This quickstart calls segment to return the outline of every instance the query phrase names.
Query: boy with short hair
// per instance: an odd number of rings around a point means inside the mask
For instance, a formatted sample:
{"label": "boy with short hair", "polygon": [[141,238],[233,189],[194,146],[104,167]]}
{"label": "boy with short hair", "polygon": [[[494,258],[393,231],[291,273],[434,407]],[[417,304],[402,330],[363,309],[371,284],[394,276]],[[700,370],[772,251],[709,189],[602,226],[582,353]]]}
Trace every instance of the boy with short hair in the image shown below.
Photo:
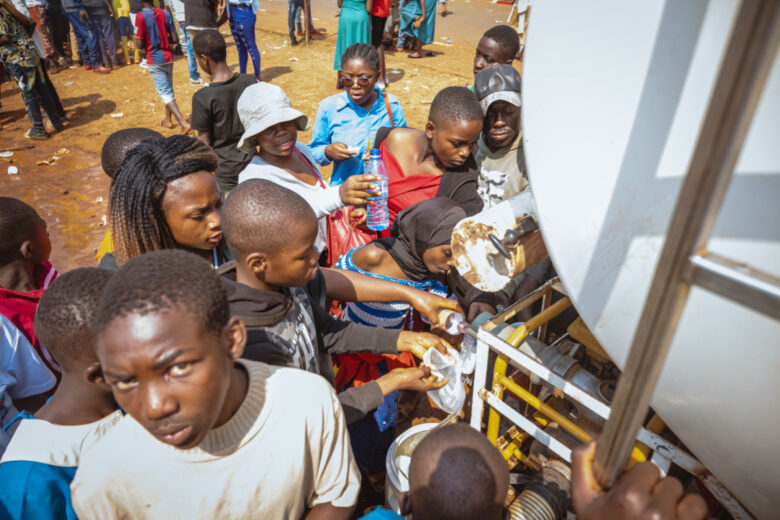
{"label": "boy with short hair", "polygon": [[512,27],[508,25],[496,25],[485,32],[481,38],[476,49],[473,67],[473,72],[475,79],[481,70],[495,63],[512,65],[513,61],[518,53],[520,46],[519,38],[516,30]]}
{"label": "boy with short hair", "polygon": [[45,129],[41,108],[47,113],[56,131],[64,130],[64,119],[63,114],[53,92],[54,87],[47,80],[42,67],[36,46],[28,33],[28,29],[34,29],[35,23],[17,10],[10,0],[0,0],[0,62],[9,69],[21,91],[32,126],[25,134],[27,138],[39,140],[47,139],[49,135]]}
{"label": "boy with short hair", "polygon": [[83,456],[71,486],[74,509],[79,518],[300,518],[308,508],[308,518],[348,518],[359,493],[359,475],[351,453],[342,412],[332,388],[322,378],[297,370],[239,359],[246,343],[246,329],[239,318],[231,317],[225,290],[209,263],[183,250],[161,250],[135,257],[126,262],[105,287],[93,328],[94,344],[104,377],[120,407],[129,414]]}
{"label": "boy with short hair", "polygon": [[92,346],[92,324],[103,288],[113,275],[111,271],[95,268],[82,268],[65,273],[56,280],[42,297],[35,316],[35,328],[38,338],[52,353],[63,369],[62,381],[49,401],[33,415],[25,413],[0,463],[0,510],[4,512],[3,518],[16,519],[74,518],[69,486],[78,466],[81,453],[114,426],[123,415],[118,411],[110,390],[102,382],[99,364]]}
{"label": "boy with short hair", "polygon": [[35,310],[42,295],[56,277],[57,272],[48,261],[51,249],[46,223],[33,208],[20,200],[9,197],[0,197],[0,312],[22,331],[52,373],[59,379],[60,369],[45,347],[40,344],[34,332],[33,323]]}
{"label": "boy with short hair", "polygon": [[[222,269],[224,283],[227,289],[232,315],[241,317],[249,327],[246,357],[273,364],[293,367],[321,374],[333,384],[334,378],[331,353],[362,352],[397,355],[401,352],[411,352],[421,358],[426,349],[433,347],[445,352],[446,342],[432,334],[386,329],[337,320],[323,309],[327,285],[318,268],[314,243],[317,233],[317,219],[309,204],[298,194],[270,181],[254,179],[241,183],[225,201],[222,211],[222,226],[225,239],[236,259],[234,271]],[[338,394],[349,424],[356,421],[382,404],[387,396],[400,389],[425,391],[442,387],[447,380],[436,382],[424,366],[392,370],[378,379],[356,388],[350,388]]]}
{"label": "boy with short hair", "polygon": [[[413,452],[409,469],[409,491],[401,494],[399,498],[400,513],[416,520],[468,520],[477,518],[487,520],[503,520],[507,512],[504,504],[509,488],[509,468],[499,451],[478,431],[465,424],[460,423],[448,425],[431,432],[421,440]],[[383,508],[378,508],[361,518],[365,520],[396,520],[404,517]]]}
{"label": "boy with short hair", "polygon": [[178,42],[172,18],[168,11],[154,6],[150,0],[143,0],[143,10],[135,15],[135,42],[136,48],[140,49],[141,55],[152,78],[156,90],[164,104],[166,113],[165,118],[159,122],[161,126],[171,129],[175,127],[171,117],[175,117],[181,129],[180,134],[185,135],[190,132],[190,126],[182,114],[175,100],[173,89],[173,58],[169,40],[172,39],[174,43]]}
{"label": "boy with short hair", "polygon": [[226,45],[224,37],[215,29],[207,29],[197,32],[193,40],[193,48],[196,60],[205,73],[211,76],[211,82],[192,96],[192,128],[198,132],[198,138],[213,148],[219,157],[218,167],[215,174],[221,190],[226,194],[236,186],[239,173],[244,169],[251,160],[251,156],[237,148],[237,144],[245,130],[237,113],[237,101],[246,87],[256,83],[255,77],[245,74],[233,73],[226,62]]}
{"label": "boy with short hair", "polygon": [[[145,140],[163,138],[162,134],[150,129],[137,127],[119,130],[110,135],[105,141],[101,151],[101,165],[104,172],[112,181],[128,152]],[[113,244],[111,236],[111,230],[107,229],[102,240],[98,246],[95,255],[95,261],[100,263],[100,267],[116,270],[118,267],[112,255],[105,255],[113,251]]]}

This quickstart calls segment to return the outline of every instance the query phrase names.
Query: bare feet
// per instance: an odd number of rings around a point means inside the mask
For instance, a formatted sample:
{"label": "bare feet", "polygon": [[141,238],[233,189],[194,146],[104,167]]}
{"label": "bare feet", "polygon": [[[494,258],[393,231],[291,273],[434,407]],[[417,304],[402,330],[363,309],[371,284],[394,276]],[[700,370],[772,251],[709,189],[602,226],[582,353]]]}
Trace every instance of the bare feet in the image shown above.
{"label": "bare feet", "polygon": [[160,125],[166,128],[171,129],[175,128],[176,125],[169,119],[164,119],[160,121]]}

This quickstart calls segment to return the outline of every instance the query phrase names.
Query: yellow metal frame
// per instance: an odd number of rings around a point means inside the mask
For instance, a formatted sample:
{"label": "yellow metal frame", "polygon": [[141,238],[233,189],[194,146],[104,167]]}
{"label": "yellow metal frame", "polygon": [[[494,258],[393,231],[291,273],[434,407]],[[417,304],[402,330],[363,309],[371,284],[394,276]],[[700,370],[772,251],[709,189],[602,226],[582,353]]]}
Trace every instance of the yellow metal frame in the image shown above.
{"label": "yellow metal frame", "polygon": [[[506,342],[515,348],[532,332],[545,326],[552,319],[573,305],[567,295],[551,304],[552,295],[554,290],[562,292],[555,283],[545,285],[497,317],[485,324],[484,328],[491,330],[500,323],[512,317],[540,299],[542,299],[542,310],[526,322],[520,325],[511,333]],[[557,424],[564,430],[583,443],[590,442],[593,437],[580,427],[515,382],[507,376],[508,360],[503,354],[499,354],[493,368],[493,381],[492,392],[497,398],[502,399],[506,390]],[[489,410],[486,437],[495,447],[498,443],[500,419],[501,415],[486,402]],[[528,458],[520,451],[518,443],[511,441],[501,452],[503,457],[508,460],[513,457],[524,464]],[[634,446],[630,464],[646,460],[647,451]]]}

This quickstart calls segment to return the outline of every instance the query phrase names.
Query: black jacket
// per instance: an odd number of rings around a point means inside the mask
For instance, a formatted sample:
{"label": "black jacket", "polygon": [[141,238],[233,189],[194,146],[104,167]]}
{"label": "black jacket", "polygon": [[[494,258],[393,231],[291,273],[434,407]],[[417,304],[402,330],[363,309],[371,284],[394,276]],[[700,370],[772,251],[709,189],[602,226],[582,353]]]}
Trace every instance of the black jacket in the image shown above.
{"label": "black jacket", "polygon": [[[288,320],[293,306],[301,306],[299,310],[309,315],[315,330],[319,373],[333,384],[334,378],[330,354],[364,352],[379,354],[397,354],[396,344],[400,331],[368,326],[337,320],[325,311],[326,288],[324,278],[321,273],[304,288],[307,302],[303,303],[293,287],[290,292],[280,293],[255,289],[235,281],[235,265],[233,261],[218,269],[227,292],[232,316],[240,317],[247,327],[248,338],[243,357],[279,366],[299,366],[291,359],[290,352],[282,343],[295,333],[294,327],[284,326],[284,320]],[[347,423],[355,422],[373,410],[383,402],[384,398],[378,384],[373,381],[357,388],[350,388],[343,391],[338,396],[344,410]]]}

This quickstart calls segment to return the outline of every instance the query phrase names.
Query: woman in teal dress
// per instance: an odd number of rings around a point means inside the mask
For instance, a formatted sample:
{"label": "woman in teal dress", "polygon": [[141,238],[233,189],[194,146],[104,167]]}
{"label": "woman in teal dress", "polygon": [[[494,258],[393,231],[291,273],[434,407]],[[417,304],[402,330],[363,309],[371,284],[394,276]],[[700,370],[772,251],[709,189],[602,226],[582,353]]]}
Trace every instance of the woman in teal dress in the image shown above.
{"label": "woman in teal dress", "polygon": [[355,43],[371,43],[371,32],[369,12],[373,9],[373,0],[337,0],[337,4],[341,8],[337,36],[337,42],[333,69],[339,72],[338,82],[340,88],[340,80],[341,60],[343,52],[350,46]]}
{"label": "woman in teal dress", "polygon": [[401,6],[401,19],[399,32],[404,33],[414,38],[413,51],[408,57],[415,58],[432,55],[432,53],[422,53],[422,45],[433,42],[434,37],[436,4],[436,0],[408,0]]}

